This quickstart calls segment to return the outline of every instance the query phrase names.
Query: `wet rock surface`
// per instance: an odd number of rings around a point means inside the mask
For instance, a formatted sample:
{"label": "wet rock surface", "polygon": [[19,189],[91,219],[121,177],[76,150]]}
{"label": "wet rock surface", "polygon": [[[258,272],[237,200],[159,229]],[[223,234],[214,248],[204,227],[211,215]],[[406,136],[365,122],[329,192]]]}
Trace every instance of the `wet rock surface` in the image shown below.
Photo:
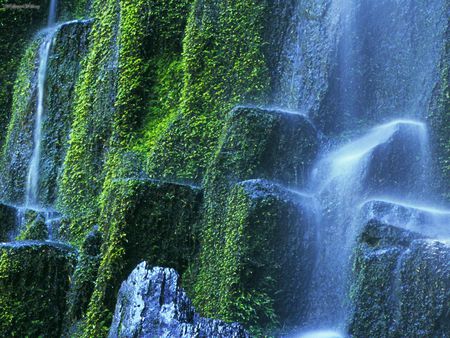
{"label": "wet rock surface", "polygon": [[354,265],[355,281],[351,292],[354,305],[354,309],[350,322],[350,333],[356,337],[448,337],[450,330],[450,315],[448,308],[450,297],[450,247],[445,243],[426,238],[422,235],[378,222],[372,220],[367,224],[360,237],[356,251]]}
{"label": "wet rock surface", "polygon": [[203,318],[196,312],[185,292],[180,286],[180,278],[175,270],[156,267],[152,268],[146,262],[142,262],[135,268],[126,281],[123,282],[119,292],[115,313],[109,333],[109,338],[120,337],[201,337],[221,337],[248,338],[248,334],[240,324],[234,323],[229,324],[218,320]]}

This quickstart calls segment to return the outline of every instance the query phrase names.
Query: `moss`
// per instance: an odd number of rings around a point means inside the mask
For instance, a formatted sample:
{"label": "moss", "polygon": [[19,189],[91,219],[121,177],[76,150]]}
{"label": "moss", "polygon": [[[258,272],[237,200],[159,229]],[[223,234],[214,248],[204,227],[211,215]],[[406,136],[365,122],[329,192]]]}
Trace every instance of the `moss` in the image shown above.
{"label": "moss", "polygon": [[86,238],[82,245],[77,265],[73,277],[73,281],[71,284],[68,299],[67,310],[65,316],[64,328],[66,336],[73,336],[75,331],[80,333],[83,321],[85,317],[90,299],[94,290],[96,280],[101,259],[101,246],[103,242],[102,233],[95,228]]}
{"label": "moss", "polygon": [[87,52],[88,43],[88,35],[93,22],[87,21],[76,21],[61,26],[55,34],[49,56],[46,86],[46,98],[45,103],[46,115],[42,131],[40,174],[39,195],[41,206],[54,206],[63,162],[68,147],[69,137],[73,116],[74,87],[80,73],[80,64]]}
{"label": "moss", "polygon": [[49,235],[46,223],[44,218],[41,214],[37,214],[33,221],[29,222],[19,235],[16,240],[39,240],[43,241],[48,239]]}
{"label": "moss", "polygon": [[444,336],[448,329],[449,315],[447,310],[450,299],[450,293],[447,288],[450,278],[448,266],[450,251],[446,245],[437,241],[425,240],[418,234],[377,222],[371,221],[364,229],[355,252],[354,268],[355,278],[352,288],[351,295],[354,305],[349,327],[350,333],[356,337],[374,336],[381,337],[435,337]]}
{"label": "moss", "polygon": [[17,211],[16,209],[10,206],[4,204],[0,204],[0,242],[6,242],[10,240],[13,234],[16,227]]}
{"label": "moss", "polygon": [[310,202],[274,184],[261,180],[250,180],[236,185],[228,196],[226,217],[220,234],[214,233],[218,228],[209,228],[202,235],[203,244],[202,263],[199,278],[195,288],[195,301],[197,308],[202,310],[204,314],[220,318],[227,321],[238,321],[250,327],[257,336],[263,328],[265,333],[276,327],[297,321],[304,314],[306,294],[309,284],[309,277],[314,263],[312,215],[307,206]]}
{"label": "moss", "polygon": [[40,42],[42,37],[39,35],[27,48],[22,58],[14,87],[14,92],[12,110],[12,115],[8,126],[5,140],[2,149],[1,169],[2,173],[2,200],[12,203],[20,204],[23,202],[24,188],[28,166],[28,160],[31,156],[32,146],[32,138],[28,136],[33,134],[33,113],[36,102],[36,95],[37,61]]}
{"label": "moss", "polygon": [[[275,230],[280,205],[272,201],[261,207],[254,217],[261,217],[257,222],[267,225],[267,234],[256,225],[255,242],[239,238],[239,229],[246,232],[245,236],[254,231],[248,223],[252,222],[247,214],[252,208],[248,206],[240,210],[239,206],[250,204],[242,197],[241,202],[232,189],[234,184],[243,180],[262,178],[293,185],[302,184],[317,151],[318,145],[314,128],[303,116],[268,110],[246,107],[239,107],[231,112],[227,119],[214,160],[208,169],[205,180],[205,216],[202,228],[199,276],[195,277],[194,300],[196,307],[211,317],[217,316],[227,320],[238,320],[247,324],[274,327],[278,321],[280,313],[275,304],[274,294],[270,291],[265,290],[264,282],[255,282],[260,284],[252,295],[252,289],[243,270],[238,273],[230,271],[235,263],[238,270],[246,265],[236,262],[230,252],[242,245],[255,245],[252,249],[241,254],[243,260],[260,255],[275,262],[269,252],[266,257],[264,251],[273,247],[261,245],[269,239]],[[243,295],[233,297],[238,306],[233,306],[226,284],[241,286]],[[228,244],[222,239],[230,232],[237,231],[235,239],[231,238]],[[269,269],[266,276],[268,280],[276,280],[277,273]],[[272,208],[272,218],[262,210]],[[256,234],[261,230],[261,238]],[[243,216],[244,224],[239,221]],[[264,219],[265,214],[269,219]]]}
{"label": "moss", "polygon": [[72,235],[75,239],[82,240],[95,221],[97,209],[97,202],[96,198],[100,192],[104,176],[102,170],[109,139],[116,93],[118,52],[116,43],[118,34],[119,6],[116,1],[95,1],[93,7],[93,15],[96,19],[89,36],[90,44],[88,53],[83,62],[80,78],[75,87],[75,99],[73,113],[74,114],[68,150],[64,162],[65,169],[62,175],[58,197],[58,205],[68,216],[74,220],[72,224]]}
{"label": "moss", "polygon": [[183,55],[184,69],[184,85],[179,115],[169,126],[166,132],[159,138],[157,146],[149,158],[149,171],[156,176],[170,177],[200,181],[217,143],[226,112],[238,103],[253,102],[262,103],[269,86],[268,71],[263,51],[265,46],[263,41],[265,17],[268,8],[266,1],[248,1],[236,0],[223,2],[214,0],[207,1],[197,0],[194,4],[187,24]]}
{"label": "moss", "polygon": [[69,278],[73,271],[76,257],[72,249],[62,245],[50,244],[42,242],[19,242],[12,244],[1,244],[0,249],[0,331],[4,336],[15,337],[36,337],[40,336],[51,337],[60,337],[62,318],[65,308],[65,299],[69,284]]}
{"label": "moss", "polygon": [[102,249],[102,259],[94,293],[90,303],[87,316],[86,337],[99,336],[105,335],[111,320],[115,305],[116,297],[120,284],[140,261],[145,260],[154,265],[174,267],[179,271],[183,272],[196,253],[197,235],[197,227],[201,197],[201,191],[192,187],[149,180],[129,179],[118,179],[111,182],[108,188],[108,198],[102,201],[101,227],[105,234],[105,243]]}
{"label": "moss", "polygon": [[[48,0],[33,0],[29,1],[21,0],[2,0],[0,3],[0,39],[2,46],[0,53],[0,127],[4,130],[11,115],[12,103],[12,94],[16,77],[16,71],[18,70],[22,54],[29,40],[39,27],[43,26],[47,17]],[[10,4],[18,5],[25,4],[31,4],[40,7],[33,9],[15,9],[4,6]],[[4,140],[5,134],[1,132],[0,139],[0,145]],[[14,34],[10,33],[14,30]]]}
{"label": "moss", "polygon": [[[114,176],[116,171],[120,171],[116,158],[129,149],[141,150],[141,144],[149,144],[159,127],[160,122],[164,124],[170,112],[163,116],[159,110],[169,108],[165,103],[161,106],[156,96],[168,88],[161,89],[159,80],[152,77],[163,72],[161,65],[176,59],[176,54],[184,27],[183,20],[189,1],[162,0],[157,2],[135,1],[120,1],[108,0],[105,5],[103,1],[95,1],[93,5],[93,14],[97,17],[90,36],[91,46],[88,55],[84,62],[80,80],[76,88],[77,97],[74,110],[74,120],[69,148],[65,161],[65,169],[61,181],[59,206],[73,219],[72,233],[75,240],[82,238],[98,216],[99,210],[99,198],[104,184],[108,185],[108,175]],[[152,135],[150,140],[138,141],[143,135]]]}

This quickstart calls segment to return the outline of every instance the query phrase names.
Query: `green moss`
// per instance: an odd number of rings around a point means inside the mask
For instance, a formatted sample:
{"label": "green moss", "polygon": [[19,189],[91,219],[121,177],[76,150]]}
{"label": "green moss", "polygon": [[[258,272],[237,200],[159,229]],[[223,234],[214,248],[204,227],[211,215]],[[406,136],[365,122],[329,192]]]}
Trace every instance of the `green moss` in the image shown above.
{"label": "green moss", "polygon": [[17,210],[13,207],[2,204],[0,204],[0,242],[5,242],[9,241],[14,231],[16,226]]}
{"label": "green moss", "polygon": [[371,220],[364,229],[355,252],[355,257],[353,269],[355,276],[351,292],[351,297],[354,305],[349,327],[350,333],[356,337],[374,336],[379,337],[443,337],[449,328],[449,315],[447,310],[450,299],[450,294],[446,286],[450,280],[448,266],[450,251],[446,245],[437,241],[423,240],[419,234],[414,233],[377,222]]}
{"label": "green moss", "polygon": [[252,180],[237,184],[228,195],[226,217],[221,227],[210,227],[203,233],[202,260],[199,277],[194,289],[196,307],[206,315],[220,318],[227,321],[237,321],[249,326],[256,336],[282,325],[296,323],[305,311],[306,291],[309,285],[309,278],[314,262],[314,253],[309,241],[314,235],[311,219],[311,213],[305,205],[306,201],[275,184],[262,180]]}
{"label": "green moss", "polygon": [[60,337],[62,318],[65,307],[65,298],[69,283],[69,278],[73,271],[76,257],[73,251],[68,246],[49,244],[42,242],[18,242],[14,244],[0,244],[0,331],[4,336],[13,337]]}
{"label": "green moss", "polygon": [[[263,242],[273,237],[273,231],[279,226],[277,217],[281,217],[282,212],[279,204],[269,201],[256,211],[254,205],[232,189],[236,182],[257,178],[263,178],[290,184],[300,184],[304,183],[308,169],[316,154],[318,146],[315,131],[311,124],[302,116],[255,108],[241,107],[234,110],[229,114],[223,130],[218,149],[205,177],[205,214],[201,236],[200,265],[198,275],[195,279],[194,296],[193,300],[196,306],[204,315],[229,320],[237,320],[252,326],[275,327],[280,314],[272,287],[279,287],[276,281],[278,272],[274,270],[276,265],[274,257],[270,252],[272,245]],[[273,280],[273,285],[267,286],[264,281],[256,281],[253,289],[245,272],[246,268],[253,269],[243,263],[237,262],[231,251],[241,248],[238,259],[249,260],[267,259],[262,266],[269,267],[273,262],[273,266],[266,271],[267,284]],[[229,286],[239,286],[241,290],[229,290]],[[252,225],[251,217],[261,217]],[[267,225],[267,232],[261,230]],[[252,247],[245,250],[246,245]],[[254,241],[249,240],[254,235]],[[223,240],[229,237],[228,242]]]}
{"label": "green moss", "polygon": [[38,36],[27,48],[22,58],[15,83],[12,110],[12,115],[7,130],[6,137],[2,149],[1,165],[2,179],[2,200],[18,204],[23,203],[24,187],[28,166],[28,160],[31,156],[32,140],[28,135],[32,135],[33,129],[33,115],[36,99],[36,88],[34,78],[37,78],[37,66],[36,61],[42,36]]}
{"label": "green moss", "polygon": [[193,259],[196,252],[197,242],[197,227],[201,197],[201,191],[191,187],[148,180],[130,179],[118,179],[111,182],[107,190],[108,198],[103,200],[101,218],[101,227],[105,234],[105,243],[102,249],[102,259],[94,293],[90,303],[87,316],[86,337],[99,336],[105,335],[111,320],[120,284],[138,263],[145,260],[154,265],[173,267],[182,272]]}
{"label": "green moss", "polygon": [[[16,77],[16,71],[18,70],[22,54],[27,44],[38,28],[44,25],[47,16],[48,0],[33,0],[29,1],[23,0],[0,0],[0,39],[2,46],[0,53],[0,127],[4,130],[11,115],[12,105],[12,94]],[[25,4],[39,5],[39,9],[15,9],[4,6],[10,4],[18,5]],[[0,133],[0,145],[4,142],[5,133]]]}
{"label": "green moss", "polygon": [[206,1],[196,0],[189,17],[184,44],[183,60],[184,64],[184,85],[179,115],[160,138],[157,145],[149,159],[149,171],[156,176],[171,177],[200,181],[216,146],[225,115],[234,105],[247,102],[255,102],[262,103],[269,86],[268,71],[263,51],[265,46],[263,37],[266,11],[268,7],[266,1],[248,1],[236,0],[223,2],[214,0]]}
{"label": "green moss", "polygon": [[103,242],[102,234],[95,228],[86,238],[82,245],[76,269],[74,273],[68,297],[68,305],[64,323],[65,335],[72,337],[75,331],[81,334],[83,324],[90,299],[94,290],[96,280],[101,259],[101,246]]}
{"label": "green moss", "polygon": [[47,226],[44,218],[41,214],[37,214],[35,218],[30,222],[28,222],[26,226],[19,235],[16,240],[39,240],[43,241],[48,239],[49,236]]}

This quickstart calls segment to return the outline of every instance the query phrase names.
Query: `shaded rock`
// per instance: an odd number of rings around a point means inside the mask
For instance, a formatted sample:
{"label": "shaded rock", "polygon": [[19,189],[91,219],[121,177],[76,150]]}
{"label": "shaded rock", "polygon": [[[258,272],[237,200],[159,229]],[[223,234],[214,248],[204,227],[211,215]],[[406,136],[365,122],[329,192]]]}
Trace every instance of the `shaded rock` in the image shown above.
{"label": "shaded rock", "polygon": [[[216,313],[224,319],[231,321],[239,321],[247,325],[263,327],[272,325],[276,322],[283,324],[297,321],[306,311],[306,296],[315,259],[315,232],[313,210],[314,202],[311,197],[292,192],[272,182],[261,180],[248,180],[235,185],[228,196],[225,220],[221,226],[215,225],[206,239],[212,247],[208,253],[204,252],[204,257],[209,257],[209,265],[200,272],[202,292],[210,292],[216,300],[212,305],[207,299],[199,302],[195,306],[208,308],[212,314]],[[222,231],[220,237],[214,234],[215,229]],[[204,297],[206,293],[200,293],[200,297]]]}
{"label": "shaded rock", "polygon": [[37,214],[31,222],[27,223],[25,228],[21,232],[17,238],[17,240],[34,240],[43,241],[49,239],[49,234],[44,216],[41,214]]}
{"label": "shaded rock", "polygon": [[[80,63],[86,53],[88,44],[87,38],[91,25],[91,21],[73,21],[57,26],[49,54],[47,73],[45,103],[45,117],[42,127],[42,136],[39,191],[40,199],[38,205],[47,206],[54,204],[56,198],[57,180],[61,174],[62,164],[68,144],[71,125],[73,119],[72,112],[74,97],[74,87],[81,68]],[[22,59],[14,90],[12,113],[2,150],[3,155],[0,165],[0,169],[2,176],[1,189],[2,199],[9,203],[21,205],[24,201],[25,189],[29,164],[33,148],[33,135],[37,98],[37,87],[39,60],[39,48],[45,37],[46,32],[40,32],[29,45]]]}
{"label": "shaded rock", "polygon": [[264,178],[285,184],[298,185],[305,182],[311,164],[317,155],[318,147],[318,135],[316,129],[304,115],[286,112],[281,110],[256,108],[252,107],[236,107],[228,116],[223,131],[217,154],[213,163],[208,171],[207,176],[211,177],[215,172],[231,184],[244,180],[255,178]]}
{"label": "shaded rock", "polygon": [[180,286],[180,278],[175,270],[156,267],[152,268],[145,262],[141,262],[132,272],[127,280],[123,282],[119,292],[114,318],[109,333],[109,338],[120,337],[184,337],[188,338],[195,337],[227,337],[244,338],[249,336],[242,326],[236,323],[230,324],[217,320],[203,318],[198,315],[184,291]]}
{"label": "shaded rock", "polygon": [[76,261],[76,252],[69,246],[52,242],[26,241],[0,244],[0,331],[3,336],[16,337],[36,337],[40,336],[51,337],[60,337],[61,328],[66,301],[66,294],[69,287],[70,280]]}
{"label": "shaded rock", "polygon": [[[268,254],[263,260],[270,256],[275,248],[264,243],[264,239],[270,239],[281,225],[282,214],[276,214],[285,211],[286,205],[278,203],[276,197],[270,197],[267,208],[273,208],[272,214],[264,213],[263,206],[250,197],[257,189],[251,193],[242,187],[234,187],[239,181],[263,179],[291,186],[297,186],[305,182],[318,150],[318,135],[314,127],[305,116],[273,109],[264,109],[253,107],[236,107],[227,116],[215,156],[207,171],[204,181],[205,189],[205,215],[201,238],[200,268],[195,287],[200,289],[193,301],[209,316],[218,316],[222,319],[241,322],[248,324],[275,325],[277,315],[273,309],[273,292],[269,291],[270,297],[265,290],[251,296],[248,282],[253,278],[259,279],[259,282],[267,284],[278,276],[264,268],[257,272],[247,274],[239,268],[232,274],[225,273],[234,270],[232,264],[223,264],[237,259],[236,268],[245,262],[251,265],[254,258],[258,262],[259,254],[255,254],[258,246],[263,252],[267,249]],[[250,304],[248,308],[235,306],[231,300],[238,299],[230,294],[230,288],[235,288],[234,292],[242,293],[241,301]],[[250,258],[239,254],[239,244],[250,244],[241,250],[251,250]],[[252,216],[256,214],[260,215],[259,226],[253,226]],[[254,242],[248,241],[246,236],[254,230],[256,235]],[[263,265],[276,267],[278,263],[271,259]],[[293,227],[293,219],[286,223],[286,227]],[[255,264],[250,271],[256,271],[259,263]],[[241,281],[244,286],[239,290]],[[267,229],[262,225],[267,223]],[[223,238],[229,238],[228,242]]]}
{"label": "shaded rock", "polygon": [[450,247],[444,243],[424,238],[422,235],[381,223],[373,220],[368,223],[361,235],[355,254],[354,268],[355,278],[351,293],[354,305],[354,309],[350,322],[350,333],[357,337],[448,337],[450,330],[450,314],[447,309],[450,299]]}
{"label": "shaded rock", "polygon": [[375,147],[371,152],[369,161],[365,173],[365,178],[362,184],[371,194],[385,194],[407,196],[416,196],[425,192],[422,190],[428,185],[430,158],[430,149],[427,148],[427,132],[424,124],[413,121],[399,120],[379,127],[380,133],[382,127],[386,130],[389,137]]}
{"label": "shaded rock", "polygon": [[13,234],[16,227],[17,219],[17,212],[16,208],[4,204],[0,204],[0,242],[5,242],[9,241]]}
{"label": "shaded rock", "polygon": [[439,209],[425,206],[410,204],[405,202],[386,199],[375,199],[365,202],[361,212],[369,219],[376,219],[385,223],[407,229],[407,230],[419,232],[430,237],[450,237],[450,230],[448,225],[450,224],[450,210]]}
{"label": "shaded rock", "polygon": [[[73,281],[71,284],[68,296],[68,308],[65,315],[65,330],[70,331],[76,322],[82,319],[86,313],[90,299],[94,290],[95,284],[101,259],[101,246],[103,242],[102,234],[96,227],[89,233],[82,244],[77,265],[73,275]],[[72,336],[71,334],[67,334],[67,336]]]}

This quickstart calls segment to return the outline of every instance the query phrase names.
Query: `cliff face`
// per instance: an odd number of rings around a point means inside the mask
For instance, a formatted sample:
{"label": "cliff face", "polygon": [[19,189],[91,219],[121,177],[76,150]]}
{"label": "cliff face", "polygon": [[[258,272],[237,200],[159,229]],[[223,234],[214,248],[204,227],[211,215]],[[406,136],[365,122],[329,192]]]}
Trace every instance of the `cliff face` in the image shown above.
{"label": "cliff face", "polygon": [[[194,320],[183,321],[184,331],[204,335],[233,331],[223,321],[211,323],[201,316],[242,323],[253,335],[263,335],[303,324],[311,305],[308,296],[317,263],[321,234],[333,239],[352,230],[336,227],[320,232],[339,205],[318,205],[333,189],[313,193],[334,181],[317,182],[317,165],[328,153],[372,124],[403,116],[420,119],[420,123],[399,121],[415,126],[409,134],[399,130],[388,139],[361,150],[346,163],[370,153],[370,163],[358,165],[367,181],[357,183],[374,189],[365,193],[386,192],[391,187],[416,186],[413,173],[431,170],[433,193],[447,198],[450,179],[449,146],[447,0],[433,0],[420,4],[411,0],[350,3],[342,8],[339,1],[259,0],[81,0],[57,3],[58,25],[53,27],[43,83],[39,83],[42,47],[49,35],[45,27],[51,0],[18,1],[0,0],[0,128],[0,165],[1,239],[22,238],[36,241],[1,246],[0,300],[6,307],[0,325],[9,335],[48,334],[91,337],[116,336],[128,301],[126,284],[119,293],[120,285],[141,261],[145,261],[147,274],[154,265],[177,269],[181,282],[199,314]],[[356,250],[353,300],[360,311],[352,312],[350,330],[354,335],[437,334],[448,332],[442,312],[442,287],[433,294],[427,294],[425,273],[414,274],[413,264],[425,264],[425,272],[435,257],[441,264],[447,248],[419,239],[400,243],[383,242],[392,232],[362,227],[366,221],[358,217],[360,238]],[[39,92],[43,93],[43,115],[37,171],[38,179],[36,206],[27,204],[31,159],[36,151],[36,120]],[[44,304],[53,311],[51,318],[32,317],[23,304],[36,308],[41,292],[51,285],[59,290]],[[422,161],[423,125],[429,128],[430,163]],[[420,327],[412,328],[411,313],[405,304],[424,314]],[[28,293],[21,289],[35,268],[40,277]],[[58,239],[78,250],[45,242],[56,226]],[[402,291],[392,296],[379,289],[379,279]],[[422,290],[426,305],[412,296],[412,283]],[[441,285],[449,276],[433,271],[432,282]],[[433,210],[430,217],[417,220],[417,228],[433,223]],[[374,294],[378,304],[390,304],[380,310],[370,302]],[[38,321],[29,328],[22,327],[25,318]],[[160,276],[175,276],[172,270],[157,271]],[[407,226],[405,219],[394,218],[397,226]],[[243,338],[247,333],[238,325],[234,327]],[[344,223],[353,225],[348,214],[343,214]],[[372,236],[385,244],[374,247]],[[60,271],[44,278],[45,271]],[[406,257],[403,264],[398,263],[399,256]],[[394,201],[391,210],[400,210]]]}

